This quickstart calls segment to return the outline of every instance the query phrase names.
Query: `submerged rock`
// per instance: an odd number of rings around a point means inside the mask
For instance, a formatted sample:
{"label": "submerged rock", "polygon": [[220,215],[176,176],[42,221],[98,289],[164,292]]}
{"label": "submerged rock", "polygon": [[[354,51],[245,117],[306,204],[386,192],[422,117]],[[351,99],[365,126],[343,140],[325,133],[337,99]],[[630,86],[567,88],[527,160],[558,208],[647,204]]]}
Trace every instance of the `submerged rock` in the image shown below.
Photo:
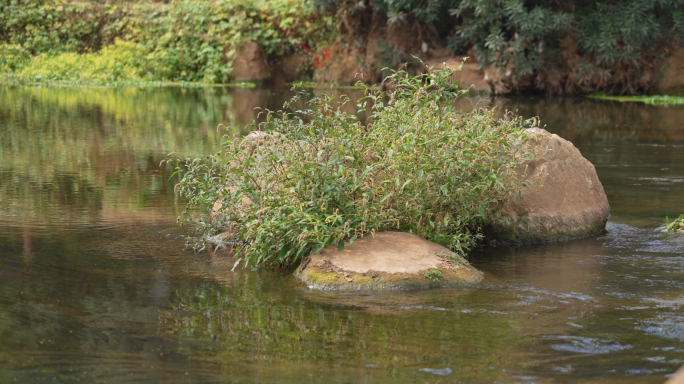
{"label": "submerged rock", "polygon": [[524,188],[511,200],[502,202],[493,208],[485,221],[485,235],[487,239],[509,243],[523,243],[546,242],[591,236],[602,232],[610,215],[610,209],[607,197],[592,164],[582,156],[578,149],[570,142],[543,129],[533,128],[527,130],[528,136],[524,151],[533,150],[536,155],[519,166],[516,171],[519,176],[523,176],[535,184]]}
{"label": "submerged rock", "polygon": [[304,259],[295,272],[295,276],[302,279],[311,289],[332,290],[410,289],[478,283],[484,276],[482,272],[469,265],[466,260],[440,245],[430,242],[415,234],[396,232],[382,232],[358,239],[351,244],[345,242],[344,250],[338,251],[337,245],[330,246]]}

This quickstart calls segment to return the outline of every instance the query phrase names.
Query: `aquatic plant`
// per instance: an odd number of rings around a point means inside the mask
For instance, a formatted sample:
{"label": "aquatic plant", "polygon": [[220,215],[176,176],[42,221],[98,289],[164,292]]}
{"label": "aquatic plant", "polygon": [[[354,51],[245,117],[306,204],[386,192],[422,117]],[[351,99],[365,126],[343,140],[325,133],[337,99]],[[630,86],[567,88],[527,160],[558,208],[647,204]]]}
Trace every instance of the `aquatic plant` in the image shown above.
{"label": "aquatic plant", "polygon": [[665,229],[664,227],[663,232],[684,232],[684,214],[681,214],[677,219],[673,219],[671,222],[667,216],[666,215],[664,225],[665,223]]}
{"label": "aquatic plant", "polygon": [[428,271],[424,274],[426,278],[433,282],[438,282],[443,275],[442,270],[440,269],[434,269]]}
{"label": "aquatic plant", "polygon": [[[391,91],[384,93],[368,87],[365,97],[357,104],[358,112],[369,111],[371,116],[365,124],[344,110],[349,98],[337,100],[326,94],[311,98],[302,90],[279,112],[267,111],[267,120],[258,126],[270,131],[226,142],[222,151],[206,159],[187,159],[177,190],[189,200],[183,220],[195,220],[203,233],[223,233],[226,241],[241,245],[237,250],[237,263],[243,262],[247,265],[287,265],[335,243],[342,250],[344,240],[351,241],[377,231],[396,230],[415,233],[463,255],[481,238],[472,225],[484,216],[489,204],[516,190],[522,182],[503,183],[524,158],[517,146],[525,126],[536,123],[511,114],[496,119],[492,110],[457,111],[451,102],[464,93],[451,82],[453,68],[414,77],[401,70],[388,77]],[[296,109],[297,102],[305,108]]]}

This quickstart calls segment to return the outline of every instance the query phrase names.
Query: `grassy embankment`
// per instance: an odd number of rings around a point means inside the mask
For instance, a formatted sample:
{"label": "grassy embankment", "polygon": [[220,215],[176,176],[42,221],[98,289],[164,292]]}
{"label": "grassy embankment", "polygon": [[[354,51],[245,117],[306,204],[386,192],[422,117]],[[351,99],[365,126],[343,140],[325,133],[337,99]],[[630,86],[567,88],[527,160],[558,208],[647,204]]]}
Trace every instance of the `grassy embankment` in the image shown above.
{"label": "grassy embankment", "polygon": [[[231,70],[239,48],[246,41],[260,41],[270,61],[294,53],[300,46],[276,26],[274,21],[287,29],[314,50],[321,44],[326,44],[331,37],[331,18],[317,14],[301,0],[249,1],[221,0],[210,2],[195,0],[171,0],[165,3],[147,1],[132,3],[122,1],[94,2],[67,1],[8,2],[0,5],[0,80],[6,82],[81,85],[159,84],[172,82],[184,84],[226,84],[232,81]],[[269,14],[267,19],[259,10]]]}

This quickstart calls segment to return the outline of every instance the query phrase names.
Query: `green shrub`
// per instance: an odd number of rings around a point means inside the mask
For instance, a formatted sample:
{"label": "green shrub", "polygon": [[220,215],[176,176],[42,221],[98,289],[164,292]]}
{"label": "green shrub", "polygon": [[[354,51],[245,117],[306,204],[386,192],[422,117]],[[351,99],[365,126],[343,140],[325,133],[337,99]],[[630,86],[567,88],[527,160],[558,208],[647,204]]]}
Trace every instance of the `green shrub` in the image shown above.
{"label": "green shrub", "polygon": [[[386,94],[368,90],[365,98],[357,106],[361,112],[368,103],[372,104],[370,120],[364,125],[341,108],[350,100],[343,98],[337,108],[331,96],[323,95],[309,99],[303,91],[285,106],[285,112],[268,113],[269,134],[255,142],[244,138],[227,141],[222,152],[205,159],[187,160],[187,170],[178,186],[180,193],[189,199],[184,219],[196,220],[206,234],[224,232],[225,241],[241,244],[236,256],[247,265],[286,265],[334,243],[343,248],[343,240],[352,240],[376,231],[396,230],[415,233],[464,255],[480,237],[470,226],[483,216],[489,204],[516,189],[520,183],[504,182],[523,157],[516,148],[525,121],[508,113],[503,119],[496,119],[492,111],[481,110],[461,111],[453,109],[453,100],[462,94],[450,82],[452,69],[418,77],[410,77],[406,72],[397,72],[387,79],[393,91]],[[296,110],[294,105],[305,102],[305,109]],[[218,200],[217,215],[209,212]],[[197,208],[205,213],[198,216]]]}
{"label": "green shrub", "polygon": [[[494,65],[507,82],[511,78],[527,76],[523,81],[512,81],[515,87],[525,85],[554,93],[584,93],[601,91],[613,94],[641,94],[651,90],[659,74],[656,69],[666,49],[681,43],[684,38],[684,3],[680,0],[574,0],[566,1],[514,0],[376,0],[359,2],[355,0],[313,0],[314,6],[323,10],[335,10],[346,25],[354,25],[350,20],[356,18],[356,25],[370,19],[364,12],[376,12],[372,19],[396,25],[412,25],[420,23],[447,44],[453,54],[463,55],[467,53],[475,57],[482,68]],[[359,33],[380,27],[358,28]]]}
{"label": "green shrub", "polygon": [[455,3],[450,13],[466,22],[449,40],[452,51],[462,51],[471,46],[475,49],[475,56],[481,65],[495,64],[502,73],[507,71],[508,63],[515,64],[513,71],[516,75],[528,75],[538,70],[550,47],[557,48],[557,43],[566,33],[571,21],[570,15],[557,9],[530,1],[515,0],[511,1],[501,0],[478,1],[474,0],[463,0]]}
{"label": "green shrub", "polygon": [[5,73],[13,72],[18,69],[21,68],[29,62],[30,58],[29,52],[22,47],[22,46],[14,44],[0,44],[0,74]]}
{"label": "green shrub", "polygon": [[148,62],[142,48],[134,43],[118,40],[115,44],[107,47],[96,53],[79,54],[74,52],[52,53],[44,54],[29,62],[15,73],[17,77],[32,80],[45,80],[66,81],[79,84],[83,82],[101,84],[121,82],[135,82],[154,78],[154,72],[147,70]]}
{"label": "green shrub", "polygon": [[665,224],[665,229],[664,227],[663,232],[684,232],[684,213],[677,218],[678,219],[674,219],[670,222],[669,217],[666,216],[664,224]]}
{"label": "green shrub", "polygon": [[38,0],[5,0],[0,3],[0,42],[19,45],[23,47],[34,55],[55,50],[83,52],[89,49],[99,49],[103,37],[100,33],[100,28],[106,21],[107,14],[102,10],[112,5],[93,2]]}
{"label": "green shrub", "polygon": [[[134,64],[136,68],[126,68],[124,73],[112,74],[113,78],[145,77],[150,80],[219,83],[230,81],[232,64],[241,45],[248,41],[258,41],[269,55],[280,56],[290,54],[300,49],[299,44],[277,27],[275,21],[313,49],[331,42],[333,29],[331,16],[318,15],[302,0],[280,0],[274,1],[252,0],[245,1],[231,0],[170,0],[166,2],[116,0],[104,2],[48,1],[13,0],[0,3],[0,43],[23,47],[31,56],[49,57],[51,62],[42,62],[39,76],[59,78],[75,76],[70,69],[78,67],[74,55],[59,56],[65,53],[84,54],[84,62],[105,56],[85,56],[113,46],[118,52],[114,56],[131,54],[136,49]],[[15,69],[0,68],[5,75],[16,75]],[[130,47],[122,47],[117,38],[135,45]],[[53,67],[60,72],[51,74],[44,71]],[[110,82],[99,77],[97,82]],[[265,17],[259,10],[266,12],[270,17]]]}

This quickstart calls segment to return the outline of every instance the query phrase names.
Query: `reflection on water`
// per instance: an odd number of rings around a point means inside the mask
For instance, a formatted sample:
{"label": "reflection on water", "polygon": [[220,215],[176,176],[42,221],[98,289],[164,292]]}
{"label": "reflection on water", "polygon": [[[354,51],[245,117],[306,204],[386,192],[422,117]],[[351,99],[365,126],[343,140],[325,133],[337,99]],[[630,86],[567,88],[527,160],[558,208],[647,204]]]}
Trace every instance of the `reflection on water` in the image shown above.
{"label": "reflection on water", "polygon": [[[256,117],[255,105],[277,109],[289,93],[264,90],[92,88],[0,88],[0,382],[120,383],[127,382],[343,382],[606,383],[660,383],[684,361],[684,237],[654,230],[664,215],[681,214],[684,179],[684,109],[578,100],[494,99],[499,109],[516,109],[527,118],[538,114],[549,130],[571,140],[595,165],[609,197],[612,213],[606,235],[564,243],[518,247],[480,248],[470,257],[474,265],[485,272],[485,281],[476,287],[405,292],[343,293],[309,291],[287,271],[231,271],[232,262],[226,253],[193,253],[182,246],[190,229],[178,227],[174,221],[184,202],[173,194],[173,168],[159,163],[172,150],[184,157],[202,156],[218,149],[224,130],[216,130],[218,124],[241,125]],[[245,133],[239,128],[227,134]]]}

